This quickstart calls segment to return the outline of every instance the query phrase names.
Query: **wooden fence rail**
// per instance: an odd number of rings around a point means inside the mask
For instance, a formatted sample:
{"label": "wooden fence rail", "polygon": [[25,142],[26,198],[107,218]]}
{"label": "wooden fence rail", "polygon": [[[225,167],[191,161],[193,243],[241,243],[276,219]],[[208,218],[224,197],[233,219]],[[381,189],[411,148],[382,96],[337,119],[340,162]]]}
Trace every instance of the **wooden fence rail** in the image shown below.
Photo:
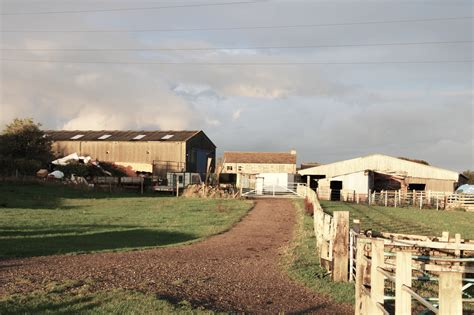
{"label": "wooden fence rail", "polygon": [[[474,278],[464,276],[474,273],[474,242],[462,239],[459,233],[450,238],[449,232],[445,232],[439,237],[435,237],[379,232],[377,239],[364,235],[360,228],[360,221],[355,219],[351,230],[349,230],[349,213],[345,211],[335,212],[331,215],[323,211],[317,193],[302,185],[297,191],[312,205],[314,212],[314,227],[317,249],[321,265],[331,273],[333,281],[355,281],[355,314],[391,314],[402,315],[416,313],[427,310],[435,314],[447,315],[463,313],[463,303],[474,303]],[[446,203],[469,199],[444,195],[439,193],[413,192],[403,195],[397,191],[393,192],[386,191],[366,196],[368,203],[399,206],[409,202],[414,202],[420,204],[427,203],[429,198],[438,198]],[[349,198],[355,202],[362,202],[363,198],[354,194]],[[435,296],[426,296],[428,292]]]}
{"label": "wooden fence rail", "polygon": [[348,267],[349,268],[349,211],[336,211],[331,215],[323,211],[316,194],[313,190],[303,185],[298,185],[297,190],[298,194],[305,197],[311,205],[313,209],[314,231],[316,239],[316,245],[321,264],[331,275],[333,281],[340,282],[347,282],[349,279]]}
{"label": "wooden fence rail", "polygon": [[429,191],[403,191],[399,190],[395,191],[383,191],[377,192],[369,190],[367,193],[357,193],[353,190],[340,190],[340,194],[333,194],[331,189],[317,189],[317,195],[320,200],[331,200],[331,197],[340,196],[339,201],[358,203],[365,203],[372,205],[400,207],[409,206],[421,208],[451,209],[456,208],[463,208],[469,211],[474,211],[474,194],[456,194],[443,192]]}
{"label": "wooden fence rail", "polygon": [[[468,251],[474,254],[474,244],[461,244],[461,238],[458,233],[455,238],[447,242],[418,241],[406,242],[402,240],[397,241],[359,236],[356,243],[356,276],[355,291],[356,297],[355,314],[413,314],[414,304],[418,304],[422,308],[427,309],[436,314],[446,315],[463,314],[463,302],[470,303],[474,302],[472,298],[463,299],[463,291],[472,286],[472,279],[463,279],[464,274],[474,273],[473,257],[463,257],[462,251]],[[422,297],[422,295],[414,285],[413,279],[424,279],[428,281],[438,281],[438,296],[433,298]],[[414,255],[414,250],[431,253],[432,255],[426,256]],[[386,296],[387,289],[395,287],[394,296]],[[424,277],[415,277],[415,273],[424,272]],[[392,252],[386,253],[388,246]],[[465,281],[471,281],[466,285],[462,285]],[[431,277],[425,277],[428,272]],[[432,304],[433,300],[438,304]]]}

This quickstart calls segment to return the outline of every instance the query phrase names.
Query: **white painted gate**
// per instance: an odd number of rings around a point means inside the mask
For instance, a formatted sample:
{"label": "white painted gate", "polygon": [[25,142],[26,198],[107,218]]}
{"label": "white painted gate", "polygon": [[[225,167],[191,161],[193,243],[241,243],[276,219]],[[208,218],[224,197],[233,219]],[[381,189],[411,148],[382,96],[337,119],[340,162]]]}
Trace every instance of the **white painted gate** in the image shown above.
{"label": "white painted gate", "polygon": [[272,198],[303,198],[306,196],[301,195],[297,188],[299,184],[304,186],[304,184],[298,183],[289,183],[285,186],[273,184],[271,185],[266,185],[263,179],[263,177],[260,181],[257,177],[256,185],[256,189],[242,189],[242,197],[252,197],[265,198],[263,197]]}

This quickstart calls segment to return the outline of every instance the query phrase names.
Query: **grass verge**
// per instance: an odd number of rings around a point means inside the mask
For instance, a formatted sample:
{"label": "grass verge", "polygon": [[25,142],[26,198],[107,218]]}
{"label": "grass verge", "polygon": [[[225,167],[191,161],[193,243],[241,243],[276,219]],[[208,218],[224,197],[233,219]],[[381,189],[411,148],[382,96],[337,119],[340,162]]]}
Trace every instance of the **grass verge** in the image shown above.
{"label": "grass verge", "polygon": [[354,287],[352,283],[335,283],[331,281],[330,277],[327,273],[319,264],[319,258],[317,254],[315,237],[313,227],[313,218],[305,214],[303,200],[295,200],[294,205],[297,211],[297,221],[295,226],[291,243],[285,254],[284,263],[290,277],[296,281],[308,287],[318,293],[326,294],[332,298],[336,302],[349,303],[354,304]]}
{"label": "grass verge", "polygon": [[250,201],[238,200],[190,199],[152,195],[142,196],[131,193],[119,194],[77,190],[62,186],[51,185],[0,183],[0,258],[24,257],[71,253],[80,253],[100,251],[118,251],[159,246],[169,246],[193,241],[226,231],[246,214],[254,204]]}
{"label": "grass verge", "polygon": [[125,290],[107,290],[96,292],[91,292],[87,281],[79,282],[70,281],[60,285],[53,283],[47,285],[45,289],[26,295],[11,295],[0,299],[0,314],[116,314],[191,314],[212,314],[214,313],[200,308],[193,308],[188,301],[178,301],[175,305],[152,294],[147,294],[135,291]]}

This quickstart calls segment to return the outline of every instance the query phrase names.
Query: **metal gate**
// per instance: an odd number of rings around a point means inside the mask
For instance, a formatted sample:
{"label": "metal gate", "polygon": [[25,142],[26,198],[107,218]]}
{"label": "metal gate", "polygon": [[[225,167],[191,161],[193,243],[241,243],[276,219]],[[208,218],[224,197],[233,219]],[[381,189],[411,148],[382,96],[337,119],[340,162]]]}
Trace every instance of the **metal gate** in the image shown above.
{"label": "metal gate", "polygon": [[275,185],[276,184],[270,185],[263,185],[263,182],[260,186],[257,179],[257,184],[255,189],[250,189],[242,188],[242,197],[265,198],[305,198],[298,190],[298,185],[304,186],[304,184],[298,183],[289,183],[285,186]]}

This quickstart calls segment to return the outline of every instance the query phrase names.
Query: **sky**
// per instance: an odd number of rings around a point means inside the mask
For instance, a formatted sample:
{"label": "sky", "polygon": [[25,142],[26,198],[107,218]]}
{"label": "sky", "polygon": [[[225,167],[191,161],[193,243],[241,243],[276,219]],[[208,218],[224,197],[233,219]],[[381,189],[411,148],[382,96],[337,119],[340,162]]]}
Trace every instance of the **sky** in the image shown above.
{"label": "sky", "polygon": [[278,0],[70,1],[1,0],[0,44],[0,129],[16,117],[31,117],[46,129],[116,130],[203,130],[218,147],[218,155],[225,151],[298,151],[298,161],[327,163],[375,153],[423,159],[436,166],[458,171],[474,168],[474,87],[473,83],[474,35],[474,3],[470,1],[358,1]]}

